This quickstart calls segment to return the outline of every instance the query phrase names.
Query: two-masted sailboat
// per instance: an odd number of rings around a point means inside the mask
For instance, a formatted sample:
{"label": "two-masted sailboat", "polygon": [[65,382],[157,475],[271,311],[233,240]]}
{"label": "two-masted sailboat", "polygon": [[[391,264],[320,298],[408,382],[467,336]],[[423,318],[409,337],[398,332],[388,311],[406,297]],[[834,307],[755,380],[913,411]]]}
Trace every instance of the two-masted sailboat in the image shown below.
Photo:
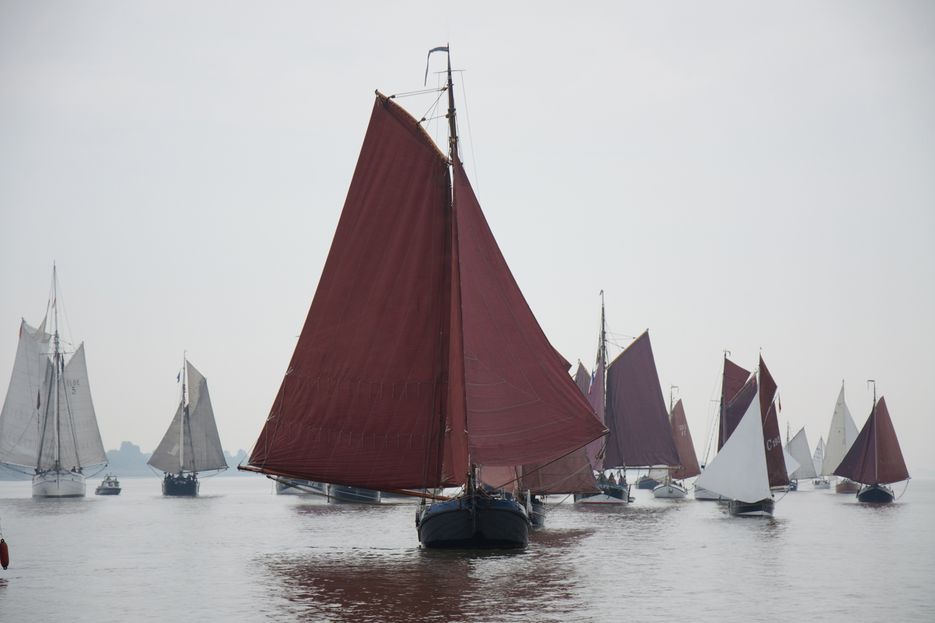
{"label": "two-masted sailboat", "polygon": [[219,437],[205,377],[185,358],[180,376],[182,385],[181,398],[173,419],[167,431],[147,463],[153,467],[164,472],[162,491],[165,496],[198,496],[200,484],[198,478],[198,473],[221,471],[228,469]]}
{"label": "two-masted sailboat", "polygon": [[757,374],[749,377],[728,406],[732,406],[740,395],[752,394],[743,415],[732,427],[720,450],[696,481],[696,486],[718,494],[722,499],[729,500],[729,511],[734,516],[771,516],[774,508],[772,490],[786,487],[789,483],[778,422],[777,384],[760,356]]}
{"label": "two-masted sailboat", "polygon": [[442,153],[422,126],[390,97],[377,93],[370,121],[341,217],[301,335],[268,417],[244,469],[281,477],[305,479],[387,491],[464,487],[458,496],[420,505],[416,521],[420,542],[427,547],[525,547],[531,522],[525,507],[512,497],[478,481],[478,468],[549,463],[606,434],[568,373],[569,365],[548,341],[520,291],[491,232],[459,158],[452,75],[449,61],[447,74],[449,157]]}
{"label": "two-masted sailboat", "polygon": [[18,345],[9,387],[0,416],[0,462],[14,470],[32,474],[33,497],[83,497],[86,489],[85,472],[89,467],[105,465],[107,460],[98,427],[90,390],[83,342],[68,358],[59,329],[59,300],[57,270],[53,268],[52,292],[44,320],[36,328],[21,320]]}
{"label": "two-masted sailboat", "polygon": [[873,503],[891,503],[895,498],[892,488],[886,485],[910,479],[909,475],[884,398],[876,399],[876,387],[874,382],[874,403],[869,417],[845,457],[835,470],[834,474],[863,485],[857,493],[857,499],[862,502]]}

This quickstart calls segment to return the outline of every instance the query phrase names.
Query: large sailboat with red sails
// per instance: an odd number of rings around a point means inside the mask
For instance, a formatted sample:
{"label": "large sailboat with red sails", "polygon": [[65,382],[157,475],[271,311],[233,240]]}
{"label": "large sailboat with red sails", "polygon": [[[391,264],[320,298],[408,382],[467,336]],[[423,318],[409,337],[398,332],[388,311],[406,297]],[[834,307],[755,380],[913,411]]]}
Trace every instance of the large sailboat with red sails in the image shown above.
{"label": "large sailboat with red sails", "polygon": [[[480,469],[551,463],[606,433],[568,373],[570,365],[550,344],[524,298],[492,234],[460,160],[450,57],[447,74],[448,155],[441,151],[419,121],[396,103],[396,98],[378,93],[346,200],[303,330],[263,428],[244,469],[279,478],[295,478],[388,491],[430,491],[417,510],[416,525],[422,546],[444,548],[520,548],[527,545],[530,517],[523,503],[479,478]],[[461,492],[446,499],[442,489],[456,487]]]}

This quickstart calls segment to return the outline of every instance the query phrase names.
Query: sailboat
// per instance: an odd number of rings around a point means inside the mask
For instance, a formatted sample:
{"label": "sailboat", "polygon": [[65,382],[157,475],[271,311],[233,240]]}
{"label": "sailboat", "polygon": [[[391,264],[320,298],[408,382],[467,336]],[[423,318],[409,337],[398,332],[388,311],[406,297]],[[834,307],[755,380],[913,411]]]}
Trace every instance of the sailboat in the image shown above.
{"label": "sailboat", "polygon": [[789,483],[778,424],[777,386],[761,355],[758,364],[758,372],[747,380],[741,393],[753,387],[753,393],[746,411],[731,432],[718,453],[696,481],[696,485],[718,494],[721,498],[729,500],[729,513],[739,516],[771,516],[774,508],[772,490],[785,488]]}
{"label": "sailboat", "polygon": [[827,477],[822,475],[822,466],[825,453],[825,443],[823,437],[820,437],[813,456],[813,463],[815,471],[817,475],[813,481],[813,489],[830,489],[830,481]]}
{"label": "sailboat", "polygon": [[688,495],[686,487],[679,481],[699,475],[701,472],[695,452],[683,405],[681,398],[671,407],[672,398],[670,393],[670,412],[669,417],[672,436],[678,455],[678,465],[670,467],[666,476],[665,481],[653,489],[653,496],[659,498],[684,498]]}
{"label": "sailboat", "polygon": [[[21,320],[18,345],[9,387],[0,416],[0,463],[14,470],[32,474],[32,493],[34,497],[83,497],[86,491],[85,470],[90,467],[106,465],[106,456],[98,427],[90,391],[84,346],[82,342],[68,359],[59,330],[58,312],[59,304],[57,269],[53,267],[52,293],[45,317],[38,327],[33,327]],[[45,332],[51,311],[51,333]]]}
{"label": "sailboat", "polygon": [[[857,438],[858,432],[845,400],[843,380],[835,405],[821,469],[821,476],[831,477]],[[857,493],[860,488],[858,484],[845,478],[835,484],[835,493]]]}
{"label": "sailboat", "polygon": [[[418,507],[415,526],[422,546],[445,548],[521,548],[527,545],[530,520],[525,508],[512,496],[478,482],[478,468],[545,463],[560,458],[606,433],[568,373],[570,366],[549,343],[521,293],[490,230],[459,157],[454,91],[449,59],[447,76],[449,157],[441,152],[423,126],[390,97],[378,92],[347,198],[307,319],[269,415],[244,469],[266,474],[389,491],[462,487],[462,492],[449,500],[438,494]],[[447,52],[445,46],[428,52]]]}
{"label": "sailboat", "polygon": [[[728,357],[730,351],[724,351],[722,370],[721,392],[719,404],[717,429],[718,433],[717,450],[719,452],[749,407],[756,393],[756,386],[755,377],[747,370],[732,361]],[[702,500],[720,501],[721,496],[700,486],[696,479],[693,489],[695,499]],[[705,464],[707,464],[708,449],[706,449]]]}
{"label": "sailboat", "polygon": [[219,437],[205,377],[185,357],[180,375],[182,386],[181,398],[174,417],[167,431],[147,463],[153,467],[165,472],[162,484],[163,496],[197,496],[200,485],[197,474],[212,471],[222,471],[228,469]]}
{"label": "sailboat", "polygon": [[796,483],[797,489],[797,481],[801,479],[815,478],[817,476],[809,447],[806,433],[803,426],[792,439],[787,441],[786,450],[793,460],[797,462],[797,467],[795,467],[789,472],[790,486],[790,490],[792,487],[792,483]]}
{"label": "sailboat", "polygon": [[862,502],[871,503],[891,503],[895,498],[892,488],[885,485],[910,479],[884,398],[876,399],[876,388],[874,383],[874,405],[868,418],[853,444],[839,466],[835,470],[835,474],[863,485],[857,494],[857,499]]}

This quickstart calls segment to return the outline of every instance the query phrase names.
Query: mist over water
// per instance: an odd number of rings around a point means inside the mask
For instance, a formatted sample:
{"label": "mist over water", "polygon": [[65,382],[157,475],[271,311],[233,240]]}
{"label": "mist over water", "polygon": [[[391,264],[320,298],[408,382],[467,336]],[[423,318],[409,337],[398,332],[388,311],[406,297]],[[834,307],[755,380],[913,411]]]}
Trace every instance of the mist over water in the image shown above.
{"label": "mist over water", "polygon": [[281,621],[670,621],[674,620],[775,621],[792,617],[826,621],[935,620],[935,597],[929,584],[935,575],[935,480],[914,480],[898,503],[878,509],[857,504],[854,496],[811,490],[809,483],[778,501],[774,519],[732,519],[714,502],[654,500],[649,491],[634,491],[637,503],[620,510],[580,509],[568,502],[552,505],[546,529],[534,532],[526,551],[482,553],[432,551],[419,548],[414,521],[415,503],[363,506],[331,504],[312,496],[277,496],[265,478],[205,478],[199,498],[163,498],[157,478],[124,478],[121,496],[63,500],[32,500],[29,482],[0,482],[0,521],[11,550],[11,568],[0,573],[0,618],[4,621],[159,621],[170,620]]}

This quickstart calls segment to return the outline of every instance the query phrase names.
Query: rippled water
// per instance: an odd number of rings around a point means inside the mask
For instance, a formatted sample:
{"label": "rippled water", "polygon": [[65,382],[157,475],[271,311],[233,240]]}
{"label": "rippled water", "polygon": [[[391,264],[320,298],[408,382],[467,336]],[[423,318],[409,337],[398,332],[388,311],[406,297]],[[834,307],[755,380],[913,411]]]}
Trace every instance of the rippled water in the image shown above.
{"label": "rippled water", "polygon": [[857,504],[854,497],[807,489],[789,494],[777,503],[775,519],[733,519],[713,502],[655,500],[648,491],[634,491],[638,502],[621,510],[579,509],[568,503],[552,505],[547,528],[533,534],[528,550],[512,553],[435,552],[419,549],[414,523],[415,504],[363,506],[329,504],[318,498],[273,495],[271,483],[263,478],[217,478],[203,480],[199,499],[162,498],[159,479],[124,479],[121,496],[63,500],[32,500],[29,482],[0,482],[0,524],[11,549],[12,566],[0,574],[0,621],[122,621],[126,620],[259,621],[674,621],[935,621],[935,481],[913,481],[904,497],[893,506],[874,508]]}

